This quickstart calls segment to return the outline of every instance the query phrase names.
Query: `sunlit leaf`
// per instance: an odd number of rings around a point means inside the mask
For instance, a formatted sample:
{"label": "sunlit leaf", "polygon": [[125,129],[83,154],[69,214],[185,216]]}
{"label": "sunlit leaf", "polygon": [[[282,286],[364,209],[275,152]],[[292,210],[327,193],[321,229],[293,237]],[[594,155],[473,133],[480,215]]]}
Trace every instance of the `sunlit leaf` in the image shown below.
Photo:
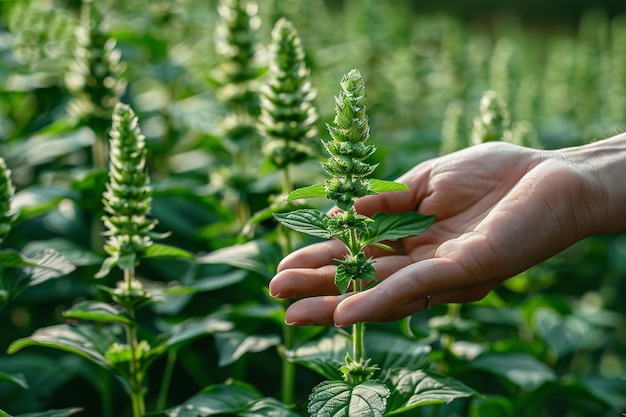
{"label": "sunlit leaf", "polygon": [[374,222],[368,223],[368,234],[364,242],[369,244],[387,240],[395,240],[407,237],[416,236],[426,231],[434,222],[436,216],[424,215],[414,212],[410,212],[390,214],[381,212],[373,216]]}
{"label": "sunlit leaf", "polygon": [[93,301],[84,301],[73,306],[64,312],[62,316],[69,318],[81,320],[88,320],[97,322],[112,323],[131,323],[132,321],[126,313],[117,308],[112,305],[101,302]]}
{"label": "sunlit leaf", "polygon": [[409,190],[409,187],[405,184],[393,181],[384,180],[378,179],[370,179],[370,190],[376,193],[386,192],[393,191],[404,191]]}
{"label": "sunlit leaf", "polygon": [[342,380],[342,375],[339,369],[345,362],[345,354],[351,350],[351,340],[343,334],[336,333],[332,336],[326,337],[315,341],[309,342],[294,350],[285,352],[288,360],[308,368],[319,374],[329,380]]}
{"label": "sunlit leaf", "polygon": [[12,354],[26,347],[39,346],[62,350],[79,355],[90,360],[96,364],[106,369],[110,367],[104,355],[111,344],[118,342],[112,333],[105,328],[92,325],[68,325],[62,324],[54,326],[42,328],[35,331],[32,336],[19,339],[10,345],[7,352]]}
{"label": "sunlit leaf", "polygon": [[218,415],[226,415],[237,416],[239,411],[243,409],[250,403],[262,397],[252,386],[239,382],[234,382],[230,384],[211,385],[205,388],[199,393],[195,395],[180,405],[166,410],[165,414],[169,417],[200,417]]}
{"label": "sunlit leaf", "polygon": [[257,273],[270,280],[275,275],[275,266],[280,259],[280,249],[274,245],[261,240],[256,240],[240,244],[234,245],[219,249],[204,255],[200,255],[196,259],[197,262],[203,264],[222,264],[244,269]]}
{"label": "sunlit leaf", "polygon": [[327,193],[324,184],[317,184],[300,188],[299,188],[291,192],[287,197],[287,201],[291,201],[296,199],[305,198],[318,198],[325,197]]}
{"label": "sunlit leaf", "polygon": [[535,389],[545,383],[556,379],[554,372],[543,363],[531,356],[519,353],[485,353],[472,360],[469,365],[473,368],[482,370],[500,376],[524,389],[529,390]]}
{"label": "sunlit leaf", "polygon": [[147,258],[176,258],[191,259],[195,256],[193,254],[183,249],[172,246],[160,244],[153,244],[148,247],[142,257]]}
{"label": "sunlit leaf", "polygon": [[219,317],[211,316],[197,318],[193,318],[177,324],[170,329],[164,334],[165,340],[157,347],[154,350],[156,354],[160,354],[169,349],[176,348],[201,337],[220,332],[230,331],[234,327],[233,323],[225,320]]}
{"label": "sunlit leaf", "polygon": [[324,213],[315,209],[300,209],[285,213],[275,213],[274,218],[285,226],[296,231],[325,239],[327,239],[331,237],[329,230],[328,232],[327,224],[329,217]]}
{"label": "sunlit leaf", "polygon": [[433,372],[421,370],[410,370],[402,368],[395,368],[389,370],[386,374],[384,380],[391,389],[392,393],[389,399],[389,403],[387,415],[391,415],[403,413],[410,409],[426,405],[449,403],[455,399],[469,397],[477,394],[475,391],[459,381],[447,376]]}
{"label": "sunlit leaf", "polygon": [[310,415],[322,417],[350,417],[354,416],[367,417],[381,417],[385,412],[387,405],[387,399],[391,393],[388,387],[380,380],[371,379],[353,387],[342,381],[324,381],[314,388],[309,398],[308,410]]}
{"label": "sunlit leaf", "polygon": [[215,334],[215,339],[216,347],[219,353],[219,366],[226,366],[235,362],[246,353],[256,352],[260,352],[280,344],[281,340],[279,336],[275,335],[247,335],[242,332],[228,332],[224,333],[219,333]]}
{"label": "sunlit leaf", "polygon": [[30,260],[36,263],[36,267],[32,269],[30,284],[31,286],[40,284],[50,279],[57,278],[66,275],[75,270],[75,266],[66,259],[65,257],[55,250],[50,248],[46,248],[28,256]]}

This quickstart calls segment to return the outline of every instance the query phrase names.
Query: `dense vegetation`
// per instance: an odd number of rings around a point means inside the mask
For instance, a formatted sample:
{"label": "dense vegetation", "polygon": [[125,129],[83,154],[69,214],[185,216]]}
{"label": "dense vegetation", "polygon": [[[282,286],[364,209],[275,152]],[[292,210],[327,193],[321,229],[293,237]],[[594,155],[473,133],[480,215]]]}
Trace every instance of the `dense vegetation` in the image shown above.
{"label": "dense vegetation", "polygon": [[[321,237],[290,232],[275,221],[274,213],[330,208],[327,200],[285,201],[285,196],[299,187],[323,183],[330,169],[318,162],[326,159],[341,79],[356,67],[364,77],[371,148],[362,145],[363,169],[388,182],[420,161],[488,140],[503,140],[545,149],[582,144],[623,131],[626,126],[626,13],[618,3],[559,16],[506,13],[480,14],[449,4],[454,14],[437,11],[432,3],[365,0],[268,0],[88,1],[6,0],[0,7],[0,256],[0,415],[120,417],[133,416],[306,416],[308,397],[321,380],[337,381],[350,343],[345,330],[312,327],[292,328],[283,325],[283,303],[268,296],[267,285],[284,254]],[[620,296],[626,291],[626,235],[592,237],[510,280],[480,302],[437,307],[395,324],[367,324],[364,351],[385,374],[384,383],[410,377],[414,391],[389,393],[387,415],[434,416],[617,416],[626,411],[626,307]],[[370,402],[372,417],[386,408]],[[386,390],[379,379],[375,394]]]}

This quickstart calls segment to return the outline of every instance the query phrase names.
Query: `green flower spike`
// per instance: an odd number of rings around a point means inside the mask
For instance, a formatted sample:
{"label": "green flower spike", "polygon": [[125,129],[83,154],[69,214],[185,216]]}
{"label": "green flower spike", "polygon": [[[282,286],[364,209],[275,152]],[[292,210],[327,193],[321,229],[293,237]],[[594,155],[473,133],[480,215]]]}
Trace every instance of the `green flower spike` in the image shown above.
{"label": "green flower spike", "polygon": [[508,110],[505,104],[496,92],[492,90],[486,90],[480,100],[479,115],[474,119],[471,137],[471,141],[474,145],[486,142],[495,141],[511,141],[510,121]]}
{"label": "green flower spike", "polygon": [[11,172],[7,167],[4,159],[0,158],[0,244],[4,241],[10,232],[14,221],[18,213],[11,209],[11,203],[14,193],[14,187],[11,178]]}
{"label": "green flower spike", "polygon": [[355,69],[345,75],[340,83],[342,90],[336,100],[334,125],[326,124],[332,140],[324,143],[325,150],[332,156],[326,161],[322,163],[323,169],[333,177],[325,182],[326,197],[336,202],[337,206],[343,210],[349,210],[353,205],[355,199],[372,193],[370,181],[365,178],[373,172],[378,165],[369,164],[363,161],[375,152],[376,146],[364,144],[369,136],[369,123],[366,111],[365,84],[359,71]]}
{"label": "green flower spike", "polygon": [[108,213],[102,218],[107,230],[104,234],[109,237],[104,248],[110,256],[96,277],[104,276],[116,263],[123,269],[130,269],[152,243],[150,231],[154,228],[157,222],[148,218],[151,207],[151,196],[152,190],[149,184],[149,177],[145,170],[145,139],[139,129],[137,117],[128,105],[118,103],[113,113],[110,137],[109,181],[103,194],[104,209]]}
{"label": "green flower spike", "polygon": [[83,0],[81,12],[81,22],[76,31],[77,47],[65,78],[65,82],[68,89],[73,95],[74,99],[69,106],[69,112],[72,116],[88,125],[98,132],[105,132],[110,126],[110,115],[126,88],[127,81],[122,76],[125,71],[125,65],[120,62],[121,54],[120,50],[116,48],[116,43],[102,27],[103,16],[98,8],[95,0]]}
{"label": "green flower spike", "polygon": [[354,207],[354,203],[357,198],[380,192],[409,190],[406,185],[392,181],[366,178],[376,169],[377,164],[370,164],[364,161],[375,152],[376,146],[365,144],[369,136],[369,124],[367,115],[364,82],[360,72],[354,68],[341,79],[341,93],[335,97],[336,114],[333,125],[327,125],[331,138],[323,144],[330,157],[320,164],[331,177],[323,183],[297,189],[291,192],[287,197],[288,201],[301,198],[324,197],[333,201],[341,210],[331,217],[314,209],[300,209],[285,213],[275,213],[274,217],[285,226],[300,232],[323,238],[336,238],[346,245],[347,253],[344,259],[337,259],[338,267],[335,278],[335,283],[340,292],[345,293],[352,281],[375,279],[375,271],[371,261],[362,252],[367,245],[374,245],[387,249],[392,249],[381,241],[417,235],[427,229],[434,220],[434,216],[425,216],[418,213],[406,213],[394,214],[378,213],[372,218],[359,214]]}
{"label": "green flower spike", "polygon": [[309,142],[317,133],[315,125],[319,115],[312,103],[316,95],[311,86],[310,72],[305,63],[305,56],[300,37],[292,23],[283,18],[276,22],[272,32],[272,42],[270,46],[272,59],[269,67],[268,80],[261,92],[261,102],[260,129],[266,140],[263,145],[263,154],[278,168],[283,168],[291,164],[297,164],[311,157],[313,145]]}

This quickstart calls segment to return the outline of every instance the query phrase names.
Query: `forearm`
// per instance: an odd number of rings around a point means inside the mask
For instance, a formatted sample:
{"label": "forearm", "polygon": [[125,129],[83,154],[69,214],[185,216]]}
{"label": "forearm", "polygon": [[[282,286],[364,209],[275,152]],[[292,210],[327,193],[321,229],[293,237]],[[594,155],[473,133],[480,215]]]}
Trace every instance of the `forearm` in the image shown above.
{"label": "forearm", "polygon": [[590,234],[609,234],[616,233],[626,230],[626,132],[612,137],[582,146],[564,149],[556,151],[581,172],[585,180],[585,193],[582,197],[590,212]]}

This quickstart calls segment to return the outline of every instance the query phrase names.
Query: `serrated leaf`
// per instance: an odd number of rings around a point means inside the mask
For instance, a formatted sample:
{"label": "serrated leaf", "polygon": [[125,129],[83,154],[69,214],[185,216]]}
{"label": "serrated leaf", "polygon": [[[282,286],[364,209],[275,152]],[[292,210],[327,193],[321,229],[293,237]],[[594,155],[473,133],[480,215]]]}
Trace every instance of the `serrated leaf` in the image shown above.
{"label": "serrated leaf", "polygon": [[364,244],[371,244],[387,240],[395,240],[407,237],[417,236],[427,230],[434,222],[435,216],[429,215],[425,215],[415,212],[410,212],[390,214],[381,212],[374,215],[373,222],[368,223],[368,232],[367,236],[363,241]]}
{"label": "serrated leaf", "polygon": [[246,353],[253,352],[260,352],[269,348],[280,344],[281,340],[279,336],[275,335],[247,335],[241,332],[227,332],[215,334],[215,342],[219,355],[219,366],[226,366],[235,362]]}
{"label": "serrated leaf", "polygon": [[108,370],[110,366],[108,362],[105,358],[105,353],[111,344],[118,342],[112,333],[103,328],[92,325],[68,325],[62,324],[38,329],[29,337],[19,339],[10,345],[7,352],[12,354],[26,347],[38,346],[52,348],[61,350],[76,354],[90,360],[96,364]]}
{"label": "serrated leaf", "polygon": [[392,394],[389,400],[388,411],[386,415],[391,415],[403,413],[411,409],[425,405],[449,403],[454,400],[460,398],[469,397],[477,394],[475,391],[459,381],[450,377],[433,372],[421,370],[410,370],[403,368],[393,368],[388,371],[384,379],[387,384],[392,390]]}
{"label": "serrated leaf", "polygon": [[148,247],[142,257],[145,258],[175,258],[190,259],[195,258],[193,254],[183,249],[172,246],[160,244],[153,244]]}
{"label": "serrated leaf", "polygon": [[313,417],[351,417],[355,416],[364,417],[382,417],[387,407],[387,399],[392,392],[388,388],[381,380],[371,379],[353,387],[342,381],[325,381],[316,386],[309,397],[308,412]]}
{"label": "serrated leaf", "polygon": [[49,411],[30,413],[17,415],[14,417],[66,417],[83,411],[83,408],[67,408],[69,409],[47,410]]}
{"label": "serrated leaf", "polygon": [[556,380],[556,375],[548,366],[531,356],[519,353],[487,353],[479,356],[469,363],[472,368],[479,369],[500,376],[526,390],[532,390],[542,385],[546,382]]}
{"label": "serrated leaf", "polygon": [[128,324],[132,322],[128,315],[112,305],[101,302],[93,301],[84,301],[73,306],[64,312],[62,316],[69,318],[83,320],[87,320],[106,323],[121,323]]}
{"label": "serrated leaf", "polygon": [[326,239],[331,237],[330,233],[327,228],[327,224],[329,216],[319,210],[313,209],[300,209],[285,213],[275,213],[274,218],[285,226],[299,232]]}
{"label": "serrated leaf", "polygon": [[347,291],[353,277],[347,270],[345,266],[340,264],[337,268],[335,275],[334,282],[341,294],[345,294]]}
{"label": "serrated leaf", "polygon": [[0,372],[0,382],[6,382],[14,384],[21,387],[21,388],[28,389],[28,385],[23,375],[11,375],[4,373]]}
{"label": "serrated leaf", "polygon": [[409,187],[405,184],[393,181],[384,180],[378,179],[370,179],[370,191],[377,193],[393,191],[404,191],[409,190]]}
{"label": "serrated leaf", "polygon": [[300,188],[293,191],[287,196],[286,200],[291,201],[296,199],[307,198],[318,198],[325,197],[327,193],[324,184],[317,184],[309,186]]}

